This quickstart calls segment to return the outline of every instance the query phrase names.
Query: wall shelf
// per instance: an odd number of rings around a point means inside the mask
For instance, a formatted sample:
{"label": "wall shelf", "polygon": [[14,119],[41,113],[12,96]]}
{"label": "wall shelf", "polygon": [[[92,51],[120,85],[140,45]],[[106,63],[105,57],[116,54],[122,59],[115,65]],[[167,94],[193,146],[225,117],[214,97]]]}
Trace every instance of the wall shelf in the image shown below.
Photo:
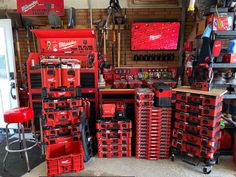
{"label": "wall shelf", "polygon": [[236,99],[236,93],[230,94],[231,93],[227,93],[224,95],[224,99]]}
{"label": "wall shelf", "polygon": [[215,31],[214,34],[216,39],[226,39],[235,38],[236,34],[236,31]]}
{"label": "wall shelf", "polygon": [[229,63],[214,63],[213,66],[213,68],[236,68],[236,62],[235,64]]}

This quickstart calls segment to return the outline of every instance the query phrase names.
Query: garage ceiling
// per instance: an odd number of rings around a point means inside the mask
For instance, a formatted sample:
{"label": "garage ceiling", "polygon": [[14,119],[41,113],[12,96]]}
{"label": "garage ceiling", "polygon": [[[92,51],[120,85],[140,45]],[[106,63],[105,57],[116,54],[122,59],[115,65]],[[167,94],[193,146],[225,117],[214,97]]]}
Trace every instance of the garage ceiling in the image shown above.
{"label": "garage ceiling", "polygon": [[181,7],[181,1],[183,0],[129,0],[128,2],[128,6],[131,7],[145,7],[149,8],[147,7],[154,8],[177,8]]}

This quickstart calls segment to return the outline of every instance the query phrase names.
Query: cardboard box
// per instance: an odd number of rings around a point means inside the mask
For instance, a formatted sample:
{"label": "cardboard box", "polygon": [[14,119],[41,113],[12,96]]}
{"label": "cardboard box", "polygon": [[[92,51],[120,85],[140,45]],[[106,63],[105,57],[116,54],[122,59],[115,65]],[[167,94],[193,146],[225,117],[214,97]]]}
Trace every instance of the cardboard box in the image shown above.
{"label": "cardboard box", "polygon": [[196,36],[202,35],[206,27],[206,19],[202,19],[204,20],[199,21],[197,24]]}
{"label": "cardboard box", "polygon": [[216,14],[209,15],[207,18],[207,24],[209,24],[213,27],[213,31],[226,31],[233,30],[234,14],[235,13],[219,13],[219,16]]}

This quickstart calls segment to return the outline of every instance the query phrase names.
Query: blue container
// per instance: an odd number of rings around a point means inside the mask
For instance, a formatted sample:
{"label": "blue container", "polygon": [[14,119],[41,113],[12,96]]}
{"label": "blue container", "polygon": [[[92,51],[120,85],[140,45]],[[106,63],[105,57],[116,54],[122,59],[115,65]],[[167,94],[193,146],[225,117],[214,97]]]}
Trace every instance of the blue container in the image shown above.
{"label": "blue container", "polygon": [[230,39],[228,47],[228,53],[236,53],[236,38],[232,38],[234,39]]}

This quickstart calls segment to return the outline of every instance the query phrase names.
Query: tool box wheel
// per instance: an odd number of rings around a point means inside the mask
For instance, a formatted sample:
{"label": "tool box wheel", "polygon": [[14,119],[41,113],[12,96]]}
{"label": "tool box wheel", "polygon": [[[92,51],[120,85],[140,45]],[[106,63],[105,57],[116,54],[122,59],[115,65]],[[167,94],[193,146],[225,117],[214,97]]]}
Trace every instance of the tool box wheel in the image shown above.
{"label": "tool box wheel", "polygon": [[219,158],[216,159],[216,163],[218,166],[219,162]]}
{"label": "tool box wheel", "polygon": [[171,161],[174,161],[175,160],[175,156],[172,152],[171,157]]}
{"label": "tool box wheel", "polygon": [[206,174],[210,174],[211,172],[212,166],[205,166],[207,167],[203,167],[203,173]]}

